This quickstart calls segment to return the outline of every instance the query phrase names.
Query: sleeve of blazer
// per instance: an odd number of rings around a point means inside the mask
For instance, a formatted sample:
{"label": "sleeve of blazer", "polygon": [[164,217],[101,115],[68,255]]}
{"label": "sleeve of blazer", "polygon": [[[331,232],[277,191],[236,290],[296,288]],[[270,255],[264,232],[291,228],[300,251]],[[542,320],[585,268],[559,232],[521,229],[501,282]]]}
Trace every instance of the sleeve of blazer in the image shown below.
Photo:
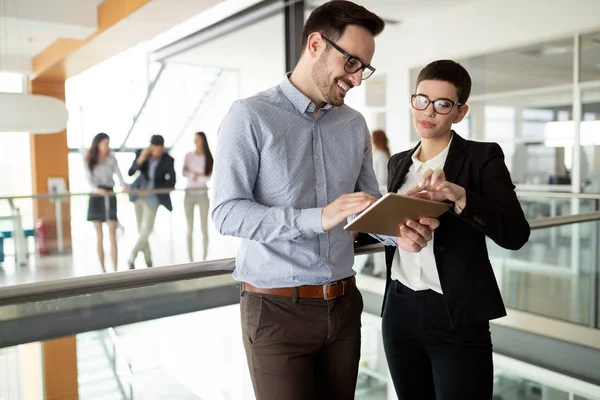
{"label": "sleeve of blazer", "polygon": [[480,174],[481,184],[481,195],[466,189],[467,203],[459,217],[467,221],[503,248],[514,250],[520,249],[528,240],[530,233],[530,228],[516,195],[510,175],[504,161],[504,154],[498,144],[492,143],[486,147],[484,161],[481,166]]}
{"label": "sleeve of blazer", "polygon": [[137,160],[141,153],[141,150],[137,150],[135,153],[135,157],[129,170],[128,173],[129,176],[133,176],[140,168],[141,166],[137,164]]}

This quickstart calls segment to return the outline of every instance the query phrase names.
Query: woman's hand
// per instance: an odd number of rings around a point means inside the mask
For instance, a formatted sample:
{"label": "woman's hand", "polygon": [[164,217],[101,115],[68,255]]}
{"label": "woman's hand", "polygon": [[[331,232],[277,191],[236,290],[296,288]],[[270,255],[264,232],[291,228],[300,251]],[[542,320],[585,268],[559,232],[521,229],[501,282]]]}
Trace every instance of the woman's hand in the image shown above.
{"label": "woman's hand", "polygon": [[108,193],[106,189],[102,188],[98,188],[96,191],[97,194],[101,196],[106,196],[107,194]]}
{"label": "woman's hand", "polygon": [[400,227],[400,236],[397,237],[397,244],[399,248],[409,252],[419,252],[426,247],[428,242],[433,238],[433,232],[439,225],[439,220],[432,218],[422,218],[418,221],[410,220]]}
{"label": "woman's hand", "polygon": [[443,169],[439,169],[435,171],[427,170],[420,179],[419,185],[409,190],[406,195],[429,200],[440,201],[448,200],[454,202],[458,208],[457,212],[459,213],[466,207],[466,191],[463,187],[447,181]]}

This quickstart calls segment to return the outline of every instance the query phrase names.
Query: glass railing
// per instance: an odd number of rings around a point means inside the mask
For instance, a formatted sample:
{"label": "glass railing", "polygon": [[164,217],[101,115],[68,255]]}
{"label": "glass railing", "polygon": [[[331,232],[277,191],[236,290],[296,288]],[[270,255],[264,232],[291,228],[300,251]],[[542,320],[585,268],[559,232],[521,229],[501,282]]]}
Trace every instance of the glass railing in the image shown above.
{"label": "glass railing", "polygon": [[[87,221],[89,194],[72,194],[63,196],[36,196],[0,197],[0,263],[6,273],[0,277],[0,285],[19,283],[101,273],[102,269],[97,259],[97,235],[92,223]],[[159,207],[153,231],[149,239],[154,265],[168,265],[201,260],[204,252],[198,208],[195,210],[193,239],[194,255],[191,260],[188,256],[186,214],[184,208],[185,190],[175,190],[170,193],[173,205],[173,212],[169,212],[163,207]],[[521,201],[529,220],[550,217],[581,214],[599,210],[600,195],[593,198],[578,198],[544,197],[540,193],[521,196]],[[118,248],[117,270],[127,269],[131,251],[138,237],[138,230],[134,203],[130,202],[128,194],[116,194],[119,224],[116,233]],[[208,226],[209,247],[206,258],[211,259],[236,256],[237,239],[218,235],[209,217]],[[45,230],[49,240],[42,246],[34,240],[35,227],[34,206],[45,219]],[[104,226],[104,254],[106,270],[113,271],[108,227]],[[563,227],[546,231],[552,247],[561,236],[559,232]],[[35,255],[37,246],[41,254],[46,247],[51,250],[49,257]],[[135,263],[136,267],[145,267],[141,253]],[[21,265],[17,272],[15,265]],[[63,222],[60,227],[57,221]]]}
{"label": "glass railing", "polygon": [[600,194],[579,194],[567,193],[545,192],[529,192],[523,191],[517,192],[519,200],[526,216],[530,220],[553,217],[600,211]]}
{"label": "glass railing", "polygon": [[[521,196],[520,200],[526,213],[532,229],[529,241],[523,248],[517,251],[504,250],[488,238],[489,255],[507,308],[528,312],[596,328],[600,327],[599,271],[600,265],[599,253],[600,243],[600,210],[597,206],[600,198],[598,195],[578,195],[550,193],[546,195],[537,193]],[[385,275],[385,256],[377,249],[381,246],[373,245],[374,254],[357,256],[355,269],[361,274],[383,279]],[[552,207],[547,208],[548,202],[554,202]]]}
{"label": "glass railing", "polygon": [[[525,193],[520,198],[533,229],[529,242],[520,251],[505,251],[489,240],[489,253],[507,307],[597,328],[600,303],[598,292],[598,248],[600,244],[600,223],[594,217],[598,211],[599,196],[549,193]],[[103,272],[97,253],[98,239],[93,223],[86,220],[90,194],[71,194],[63,196],[48,196],[0,198],[0,287],[23,283],[40,282],[99,274]],[[170,212],[159,206],[154,227],[148,240],[153,266],[176,265],[193,261],[201,261],[205,252],[199,210],[195,209],[191,259],[188,253],[188,226],[184,209],[185,190],[174,190],[170,192],[174,212]],[[134,245],[139,237],[135,206],[126,193],[116,193],[119,223],[116,230],[117,256],[117,271],[128,271]],[[207,260],[235,257],[239,239],[219,235],[209,217],[207,225],[208,239]],[[361,275],[383,278],[385,273],[384,253],[357,256],[355,268]],[[103,244],[105,271],[114,271],[111,253],[110,233],[105,223],[103,227]],[[45,233],[48,239],[35,238],[34,206],[46,214]],[[141,251],[133,262],[136,269],[147,269],[144,255]],[[582,218],[588,222],[574,223],[559,222],[560,218],[567,218],[567,222],[577,222],[571,218]],[[549,201],[555,201],[554,207],[546,207]],[[544,225],[543,221],[551,221],[550,226]],[[56,221],[62,221],[62,227],[57,225]]]}
{"label": "glass railing", "polygon": [[[31,371],[56,368],[51,357],[41,357],[40,353],[64,338],[75,338],[71,345],[61,347],[61,351],[73,350],[77,364],[75,380],[80,398],[107,398],[124,399],[143,398],[151,394],[156,398],[225,399],[253,399],[242,343],[239,316],[239,286],[230,277],[235,260],[229,259],[166,266],[8,286],[0,288],[0,371],[11,370],[11,375],[0,374],[0,397],[19,400],[36,388]],[[495,399],[512,400],[545,399],[599,399],[600,388],[584,381],[495,354]],[[381,321],[379,317],[384,280],[359,272],[357,282],[366,299],[363,320],[360,368],[356,392],[356,399],[392,399],[393,394],[381,341]],[[550,229],[580,227],[581,241],[592,236],[593,230],[582,227],[599,223],[597,214],[565,216],[531,222],[533,232],[544,232]],[[579,249],[582,264],[589,260],[590,240]],[[358,254],[355,268],[362,272],[369,254]],[[372,252],[375,263],[379,262],[380,247],[376,246],[356,252]],[[494,265],[498,270],[498,259],[505,262],[509,255],[493,254]],[[531,259],[517,252],[510,254],[510,259]],[[522,282],[500,280],[503,288]],[[38,379],[40,394],[44,389],[44,377]],[[541,292],[540,296],[555,296],[556,292]],[[165,234],[165,243],[177,239]],[[597,346],[591,346],[589,351],[599,351],[600,341]],[[535,245],[539,239],[532,237],[531,246]],[[527,309],[540,314],[549,311]],[[508,305],[512,299],[504,292]],[[10,384],[3,380],[5,376],[10,376]]]}
{"label": "glass railing", "polygon": [[597,326],[596,314],[597,310],[596,297],[597,289],[598,254],[600,222],[594,221],[532,230],[529,242],[521,249],[517,251],[507,251],[488,240],[489,253],[504,300],[507,307],[589,326]]}
{"label": "glass railing", "polygon": [[[207,301],[215,292],[203,293],[216,288],[225,289],[233,284],[227,275],[196,278],[194,283],[178,286],[182,281],[163,284],[159,291],[149,286],[116,290],[109,292],[95,291],[86,296],[95,299],[82,302],[84,296],[69,296],[52,300],[13,304],[13,311],[21,313],[21,319],[48,313],[59,319],[61,311],[80,309],[88,312],[70,316],[75,327],[68,335],[76,335],[71,350],[76,352],[76,380],[79,399],[105,398],[129,400],[138,399],[254,399],[243,346],[238,304],[227,305],[223,298],[211,304]],[[534,399],[563,400],[596,400],[600,398],[600,386],[498,354],[494,354],[494,400],[530,400]],[[365,311],[362,320],[362,335],[361,357],[355,399],[360,400],[386,400],[395,398],[383,350],[381,335],[381,318]],[[48,340],[0,349],[0,372],[9,371],[0,376],[0,398],[25,400],[24,391],[44,393],[43,380],[35,387],[32,375],[36,370],[57,366],[45,364],[40,354],[45,347],[51,347],[57,340]],[[190,299],[196,297],[196,310],[177,315],[143,314],[176,293]],[[87,320],[103,319],[104,324],[114,324],[119,326],[92,330],[90,325],[80,322]],[[192,272],[202,275],[203,264],[177,270],[183,277]],[[125,312],[122,316],[102,307],[111,303]],[[67,295],[74,287],[63,286],[63,292],[54,292],[46,297]],[[0,323],[3,328],[8,316],[5,312],[7,305],[0,308]],[[166,267],[149,271],[135,271],[130,275],[157,274]],[[170,302],[171,312],[181,312],[181,302],[177,305]],[[140,301],[151,297],[157,300],[148,304]],[[33,312],[33,308],[46,305],[40,313]],[[105,276],[114,278],[118,273]],[[216,271],[222,267],[214,264]],[[135,276],[138,285],[140,276]],[[31,352],[39,354],[33,358]]]}
{"label": "glass railing", "polygon": [[[0,198],[0,272],[0,286],[92,275],[103,273],[98,252],[98,236],[93,223],[86,220],[91,195],[72,193],[64,196],[53,196],[43,195]],[[170,195],[174,210],[170,212],[160,205],[158,209],[153,229],[148,239],[153,266],[172,265],[202,260],[205,253],[208,259],[221,259],[235,256],[238,243],[238,239],[219,235],[208,215],[207,228],[208,245],[205,251],[201,221],[200,210],[196,206],[193,218],[193,231],[191,240],[192,254],[190,259],[188,248],[188,225],[184,204],[186,190],[171,190]],[[132,251],[139,237],[135,203],[130,200],[130,194],[116,193],[118,223],[116,228],[117,258],[117,271],[129,270]],[[103,223],[102,242],[105,271],[110,272],[116,271],[111,254],[111,234],[107,225]],[[147,268],[145,257],[141,251],[134,261],[134,268]],[[34,216],[34,207],[44,214],[42,228]]]}

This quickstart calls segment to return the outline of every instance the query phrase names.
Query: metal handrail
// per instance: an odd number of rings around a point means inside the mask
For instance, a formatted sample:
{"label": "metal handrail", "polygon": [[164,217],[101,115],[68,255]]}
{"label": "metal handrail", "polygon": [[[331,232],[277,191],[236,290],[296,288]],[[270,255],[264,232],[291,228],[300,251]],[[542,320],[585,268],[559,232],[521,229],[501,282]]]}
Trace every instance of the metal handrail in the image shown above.
{"label": "metal handrail", "polygon": [[[115,290],[146,286],[169,282],[201,278],[231,274],[235,267],[235,258],[183,264],[128,271],[124,271],[107,274],[68,278],[57,280],[15,285],[0,288],[0,306],[27,302],[51,300],[79,295]],[[600,220],[600,211],[578,215],[554,217],[529,221],[532,230],[555,227],[570,224],[588,222]],[[383,252],[384,245],[375,244],[356,248],[355,255]]]}
{"label": "metal handrail", "polygon": [[517,190],[516,193],[518,197],[525,198],[543,198],[566,199],[579,199],[600,200],[600,193],[577,193],[565,192],[535,191],[529,191]]}
{"label": "metal handrail", "polygon": [[[112,196],[122,194],[126,194],[126,192],[122,191],[104,195],[93,192],[70,192],[58,194],[43,193],[37,194],[13,196],[0,196],[0,200],[6,200],[10,201],[18,199],[44,199],[46,198],[51,199],[64,198],[88,196],[95,196],[99,197],[108,196]],[[175,188],[160,188],[158,189],[130,190],[129,193],[134,194],[142,194],[146,195],[151,194],[168,194],[172,192],[185,192],[189,189]]]}
{"label": "metal handrail", "polygon": [[184,264],[156,267],[144,269],[118,272],[107,274],[67,278],[58,280],[30,283],[8,286],[0,288],[0,306],[29,302],[50,300],[112,290],[127,289],[143,286],[148,286],[168,282],[210,277],[231,274],[235,265],[235,258]]}
{"label": "metal handrail", "polygon": [[[577,199],[600,200],[600,193],[575,193],[553,192],[523,191],[516,190],[517,197],[526,198],[543,198],[566,199]],[[6,200],[10,201],[18,199],[64,198],[69,197],[92,196],[102,196],[94,192],[66,192],[68,193],[57,194],[45,193],[25,195],[9,196],[0,196],[0,200]],[[165,188],[163,189],[131,190],[130,193],[159,194],[167,194],[173,192],[184,192],[188,189],[182,188]],[[124,192],[116,192],[116,194],[124,194]]]}
{"label": "metal handrail", "polygon": [[592,212],[586,213],[573,215],[552,217],[536,219],[529,221],[530,228],[533,230],[545,228],[549,228],[578,223],[589,222],[600,220],[600,212]]}

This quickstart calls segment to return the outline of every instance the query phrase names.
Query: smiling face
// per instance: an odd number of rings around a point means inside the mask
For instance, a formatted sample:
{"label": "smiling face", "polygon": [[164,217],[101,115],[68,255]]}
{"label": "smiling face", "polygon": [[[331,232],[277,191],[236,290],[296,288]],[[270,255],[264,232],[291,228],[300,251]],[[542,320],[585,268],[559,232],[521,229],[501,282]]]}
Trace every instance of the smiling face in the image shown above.
{"label": "smiling face", "polygon": [[[425,80],[420,82],[415,92],[416,98],[413,95],[411,108],[413,123],[414,127],[421,138],[434,140],[450,137],[452,124],[460,122],[464,117],[468,111],[468,105],[463,105],[459,106],[457,91],[455,87],[449,82],[436,80]],[[431,100],[424,110],[419,110],[414,107],[423,108],[427,102],[425,99]],[[434,108],[434,102],[436,102],[437,112]],[[444,115],[440,113],[449,112]]]}
{"label": "smiling face", "polygon": [[[342,53],[329,44],[324,39],[320,41],[324,47],[319,57],[315,61],[312,68],[311,76],[322,97],[323,101],[334,106],[340,106],[344,104],[346,93],[355,86],[359,86],[362,82],[363,71],[361,70],[353,74],[348,73],[345,69],[346,59]],[[359,59],[364,65],[370,65],[375,49],[375,45],[374,36],[367,30],[361,27],[354,25],[348,25],[344,33],[339,39],[334,41],[336,45],[355,58]]]}

